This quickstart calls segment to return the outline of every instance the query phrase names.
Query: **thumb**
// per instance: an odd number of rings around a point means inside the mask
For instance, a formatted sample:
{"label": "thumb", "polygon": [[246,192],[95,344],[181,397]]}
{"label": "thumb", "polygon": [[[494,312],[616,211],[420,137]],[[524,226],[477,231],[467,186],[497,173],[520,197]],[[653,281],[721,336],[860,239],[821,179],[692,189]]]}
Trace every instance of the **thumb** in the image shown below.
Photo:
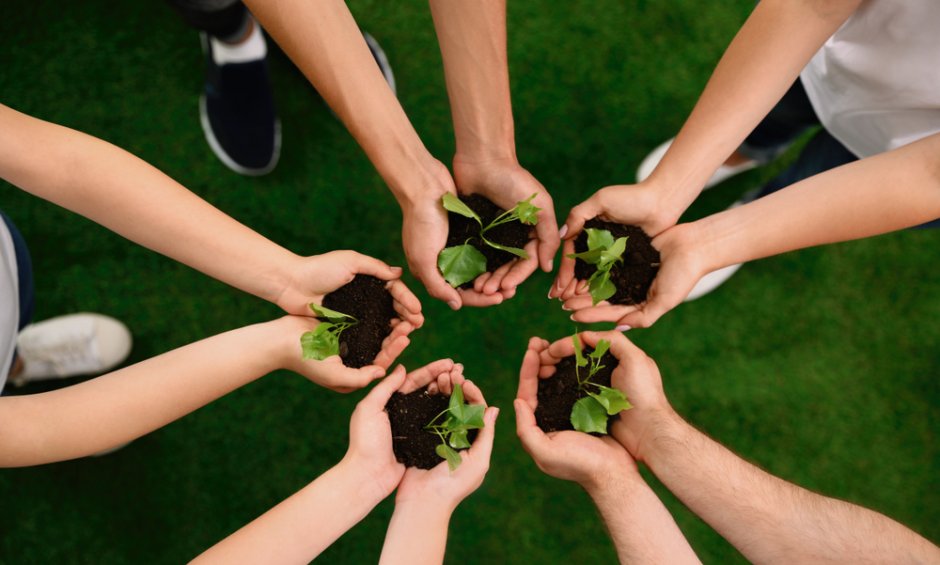
{"label": "thumb", "polygon": [[597,216],[600,211],[600,207],[597,201],[597,193],[571,210],[561,231],[561,234],[564,239],[571,239],[581,232],[586,221]]}
{"label": "thumb", "polygon": [[488,407],[484,413],[484,425],[470,449],[470,454],[475,458],[485,461],[489,461],[491,454],[495,433],[495,425],[499,412],[499,408],[495,407]]}
{"label": "thumb", "polygon": [[362,401],[362,404],[378,410],[383,408],[387,403],[393,393],[404,383],[406,372],[404,366],[399,364],[390,374],[376,385],[367,395]]}
{"label": "thumb", "polygon": [[350,266],[355,273],[362,274],[371,275],[383,280],[393,280],[401,277],[403,270],[399,267],[392,267],[380,260],[357,252],[352,252]]}

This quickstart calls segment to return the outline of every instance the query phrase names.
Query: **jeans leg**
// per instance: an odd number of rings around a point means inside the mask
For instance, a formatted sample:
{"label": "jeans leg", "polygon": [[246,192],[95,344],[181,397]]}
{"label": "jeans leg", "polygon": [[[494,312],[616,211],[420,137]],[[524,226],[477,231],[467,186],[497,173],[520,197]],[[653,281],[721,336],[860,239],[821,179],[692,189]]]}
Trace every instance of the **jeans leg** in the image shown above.
{"label": "jeans leg", "polygon": [[786,149],[797,137],[809,128],[821,124],[810,102],[800,79],[798,78],[777,104],[744,141],[738,150],[742,154],[761,163],[770,162]]}
{"label": "jeans leg", "polygon": [[238,37],[244,34],[248,21],[248,10],[240,0],[166,0],[178,12],[187,24],[191,27],[223,40]]}
{"label": "jeans leg", "polygon": [[758,197],[762,197],[810,177],[837,167],[857,160],[856,156],[826,130],[822,128],[807,144],[796,160],[791,166],[769,181],[759,192]]}
{"label": "jeans leg", "polygon": [[4,222],[12,237],[17,266],[19,293],[20,317],[17,329],[22,330],[32,319],[34,308],[34,285],[31,258],[25,240],[11,220],[0,210],[0,218]]}

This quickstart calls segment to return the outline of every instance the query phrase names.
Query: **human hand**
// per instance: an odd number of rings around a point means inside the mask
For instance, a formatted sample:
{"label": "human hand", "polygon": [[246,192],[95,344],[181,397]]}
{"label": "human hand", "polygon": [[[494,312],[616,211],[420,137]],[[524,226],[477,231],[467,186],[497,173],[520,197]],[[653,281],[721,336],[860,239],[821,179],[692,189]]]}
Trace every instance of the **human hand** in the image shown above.
{"label": "human hand", "polygon": [[[537,404],[538,383],[540,378],[549,378],[555,373],[555,366],[562,358],[574,355],[574,346],[570,337],[551,343],[533,336],[530,341],[521,366],[518,392],[514,404],[516,415],[517,434],[525,449],[543,472],[553,477],[577,482],[586,489],[591,490],[607,483],[615,476],[639,476],[636,463],[624,447],[611,437],[597,437],[578,431],[543,432],[537,425],[535,415]],[[595,340],[589,344],[597,345]]]}
{"label": "human hand", "polygon": [[[396,498],[396,507],[408,505],[439,509],[450,512],[467,496],[481,485],[488,469],[499,408],[489,407],[484,412],[484,425],[470,448],[459,452],[462,462],[456,470],[450,471],[447,462],[442,460],[438,465],[429,470],[412,467],[407,468],[399,486]],[[482,393],[474,383],[464,378],[462,365],[455,363],[449,371],[432,364],[427,367],[410,373],[399,391],[406,394],[427,386],[430,393],[450,395],[455,385],[461,384],[467,403],[487,406]]]}
{"label": "human hand", "polygon": [[538,214],[538,221],[533,231],[534,245],[525,246],[529,259],[517,259],[492,273],[481,275],[474,283],[474,289],[485,294],[491,294],[498,291],[514,291],[539,265],[546,273],[553,270],[553,260],[560,243],[552,198],[542,184],[517,162],[514,158],[477,161],[466,159],[458,155],[454,160],[454,176],[459,194],[480,194],[506,210],[534,195],[533,204],[542,209]]}
{"label": "human hand", "polygon": [[[623,331],[638,327],[650,327],[663,315],[683,302],[700,279],[712,269],[707,266],[706,255],[699,246],[697,237],[691,234],[694,224],[680,224],[664,231],[652,240],[652,245],[660,252],[661,264],[644,303],[633,305],[612,305],[606,300],[594,305],[586,281],[572,280],[558,296],[563,302],[563,309],[573,312],[571,319],[579,323],[616,322],[618,331]],[[561,268],[569,270],[573,277],[574,259],[567,259],[572,264]],[[573,243],[565,242],[567,255],[569,246],[573,250]]]}
{"label": "human hand", "polygon": [[575,260],[567,256],[574,253],[574,241],[581,232],[586,221],[597,217],[608,221],[638,226],[651,236],[656,236],[676,223],[682,211],[666,204],[663,197],[664,192],[663,188],[648,181],[633,185],[616,185],[600,189],[589,198],[571,210],[561,231],[563,242],[563,251],[559,270],[554,283],[549,293],[549,298],[569,299],[578,283],[574,278],[574,270]]}

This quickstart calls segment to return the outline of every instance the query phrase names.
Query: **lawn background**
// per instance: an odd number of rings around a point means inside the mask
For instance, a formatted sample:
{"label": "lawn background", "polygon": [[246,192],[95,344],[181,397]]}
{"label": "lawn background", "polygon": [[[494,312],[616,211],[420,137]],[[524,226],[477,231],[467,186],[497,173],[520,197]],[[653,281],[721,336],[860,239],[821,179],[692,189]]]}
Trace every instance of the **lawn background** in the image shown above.
{"label": "lawn background", "polygon": [[[681,415],[735,451],[787,480],[885,512],[935,541],[940,539],[940,456],[936,442],[940,360],[940,276],[936,268],[940,235],[936,231],[907,232],[794,253],[750,264],[714,294],[670,312],[653,328],[629,333],[660,365],[669,397]],[[197,96],[203,76],[198,37],[162,2],[59,1],[6,2],[0,21],[0,102],[32,115],[104,138],[152,163],[234,217],[299,254],[349,248],[403,265],[398,207],[362,152],[292,65],[271,43],[273,80],[284,133],[282,160],[273,174],[257,179],[233,175],[210,154],[198,123]],[[348,416],[363,392],[339,396],[286,372],[274,373],[110,456],[0,472],[0,563],[177,563],[186,561],[303,486],[340,459],[346,447]],[[679,128],[718,59],[753,5],[749,0],[729,2],[566,2],[518,1],[509,3],[509,53],[519,159],[553,193],[559,218],[600,186],[631,181],[641,157]],[[545,300],[551,278],[538,272],[507,305],[452,313],[407,278],[424,303],[427,322],[401,360],[410,368],[447,355],[462,362],[491,402],[503,408],[491,470],[483,487],[461,505],[452,520],[448,562],[507,563],[615,562],[613,549],[588,497],[575,486],[542,475],[519,446],[513,431],[511,405],[519,362],[529,335],[559,338],[574,328],[557,304]],[[219,332],[277,316],[278,309],[128,242],[75,215],[3,184],[0,203],[30,241],[36,277],[37,319],[83,310],[107,313],[128,322],[136,339],[131,361],[138,361]],[[438,50],[426,2],[350,1],[360,24],[382,42],[395,69],[401,102],[431,153],[448,163],[454,140]],[[322,555],[327,563],[374,563],[393,505],[388,499]],[[743,562],[740,555],[652,480],[701,558],[710,563]],[[688,213],[694,218],[723,208],[773,172],[767,169],[745,175],[705,194]],[[886,197],[905,187],[887,186]]]}

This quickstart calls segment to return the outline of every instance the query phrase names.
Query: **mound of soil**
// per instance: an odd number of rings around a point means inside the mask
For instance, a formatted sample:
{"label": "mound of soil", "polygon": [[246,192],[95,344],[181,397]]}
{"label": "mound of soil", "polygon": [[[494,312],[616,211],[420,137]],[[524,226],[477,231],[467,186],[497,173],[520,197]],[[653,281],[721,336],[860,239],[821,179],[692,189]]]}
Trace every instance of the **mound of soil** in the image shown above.
{"label": "mound of soil", "polygon": [[[424,429],[433,419],[447,409],[449,404],[449,396],[442,394],[430,395],[425,387],[409,394],[394,393],[390,398],[385,408],[389,416],[393,442],[393,450],[398,461],[409,467],[430,469],[445,460],[435,452],[436,447],[441,441],[437,434]],[[478,430],[470,430],[467,437],[471,443],[475,440]]]}
{"label": "mound of soil", "polygon": [[[576,402],[587,395],[586,391],[579,390],[575,355],[563,359],[557,364],[555,374],[545,379],[540,378],[537,396],[537,405],[535,413],[537,424],[544,432],[574,430],[570,418],[572,407]],[[617,360],[609,351],[601,359],[602,368],[591,378],[591,382],[610,387],[612,373],[618,364]],[[594,350],[585,346],[582,354],[586,357]],[[586,375],[589,367],[581,367],[582,374]]]}
{"label": "mound of soil", "polygon": [[[617,289],[615,294],[607,301],[612,304],[639,304],[646,301],[648,292],[659,269],[660,263],[660,254],[651,244],[651,239],[640,227],[609,222],[594,218],[585,223],[584,228],[602,229],[610,231],[614,238],[628,237],[622,262],[614,265],[610,272],[612,281]],[[588,280],[596,270],[595,266],[578,259],[575,264],[575,275],[578,280]],[[582,231],[575,240],[575,252],[580,253],[588,250],[586,232]]]}
{"label": "mound of soil", "polygon": [[[487,263],[487,272],[491,272],[516,258],[513,254],[486,245],[479,236],[480,227],[475,220],[448,211],[449,230],[446,247],[461,245],[468,242],[483,254]],[[501,245],[522,248],[528,243],[531,227],[516,220],[496,227],[487,232],[487,239]],[[483,196],[478,195],[460,196],[462,201],[479,215],[485,226],[505,211]],[[461,288],[472,288],[473,280],[459,286]]]}
{"label": "mound of soil", "polygon": [[354,277],[353,281],[326,295],[323,300],[323,306],[354,317],[359,322],[343,331],[340,337],[340,356],[347,367],[359,368],[372,364],[381,349],[383,340],[392,332],[391,320],[398,316],[393,306],[393,298],[385,286],[387,282],[372,276],[359,274]]}

